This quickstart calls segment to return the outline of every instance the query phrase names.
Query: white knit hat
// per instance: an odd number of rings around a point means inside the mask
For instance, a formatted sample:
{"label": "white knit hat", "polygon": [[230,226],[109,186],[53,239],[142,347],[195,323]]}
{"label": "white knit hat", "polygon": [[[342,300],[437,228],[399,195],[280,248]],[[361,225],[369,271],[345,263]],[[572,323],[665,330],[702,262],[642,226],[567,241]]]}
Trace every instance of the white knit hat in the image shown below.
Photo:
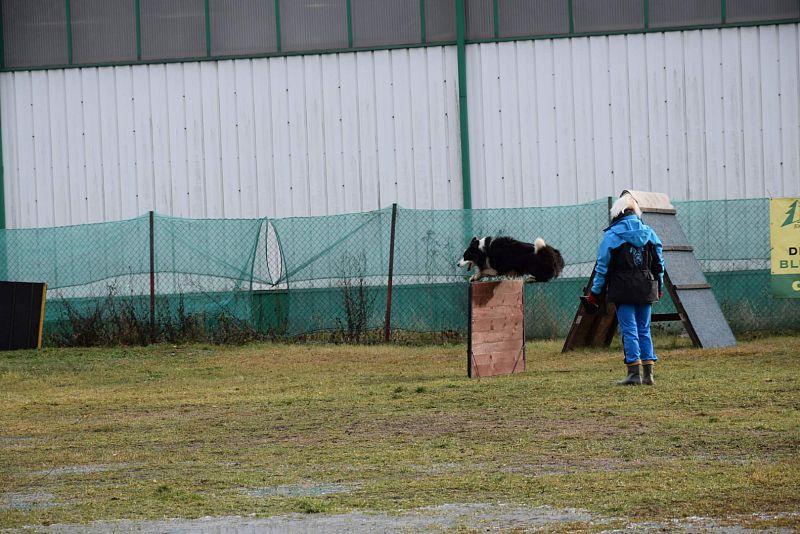
{"label": "white knit hat", "polygon": [[642,216],[642,212],[636,200],[629,192],[625,191],[615,202],[610,210],[610,215],[612,220],[628,209],[633,210],[636,215],[640,217]]}

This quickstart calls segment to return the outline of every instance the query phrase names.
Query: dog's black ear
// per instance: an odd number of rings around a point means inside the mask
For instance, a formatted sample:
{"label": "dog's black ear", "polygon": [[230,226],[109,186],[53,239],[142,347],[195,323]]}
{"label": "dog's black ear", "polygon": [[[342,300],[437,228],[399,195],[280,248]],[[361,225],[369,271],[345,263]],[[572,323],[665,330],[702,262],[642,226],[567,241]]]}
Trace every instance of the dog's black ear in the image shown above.
{"label": "dog's black ear", "polygon": [[477,243],[478,242],[478,238],[477,237],[473,237],[471,241],[471,244]]}

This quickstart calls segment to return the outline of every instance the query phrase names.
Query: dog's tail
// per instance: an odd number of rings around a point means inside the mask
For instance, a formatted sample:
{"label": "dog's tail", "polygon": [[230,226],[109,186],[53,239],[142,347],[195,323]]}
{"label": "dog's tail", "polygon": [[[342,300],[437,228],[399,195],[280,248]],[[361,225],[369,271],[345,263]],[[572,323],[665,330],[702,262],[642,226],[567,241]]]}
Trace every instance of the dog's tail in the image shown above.
{"label": "dog's tail", "polygon": [[546,245],[545,241],[540,237],[534,241],[535,254],[536,253],[538,253],[541,249],[545,247]]}

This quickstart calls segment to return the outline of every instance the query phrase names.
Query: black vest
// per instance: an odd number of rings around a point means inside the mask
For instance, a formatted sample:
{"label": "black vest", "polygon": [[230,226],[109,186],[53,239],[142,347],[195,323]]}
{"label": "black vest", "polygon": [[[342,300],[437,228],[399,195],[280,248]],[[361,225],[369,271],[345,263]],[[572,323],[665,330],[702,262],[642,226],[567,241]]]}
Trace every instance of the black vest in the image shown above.
{"label": "black vest", "polygon": [[607,301],[619,304],[640,304],[651,303],[657,300],[660,282],[659,276],[662,270],[655,247],[651,242],[647,242],[643,247],[636,247],[627,242],[612,250],[611,259],[606,277],[607,283]]}

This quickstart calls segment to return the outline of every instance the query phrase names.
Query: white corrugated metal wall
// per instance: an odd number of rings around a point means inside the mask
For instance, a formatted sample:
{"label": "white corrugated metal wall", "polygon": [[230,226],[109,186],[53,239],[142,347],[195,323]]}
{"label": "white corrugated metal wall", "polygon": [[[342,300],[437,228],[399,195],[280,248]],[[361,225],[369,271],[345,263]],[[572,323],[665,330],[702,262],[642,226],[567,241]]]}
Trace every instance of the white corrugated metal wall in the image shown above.
{"label": "white corrugated metal wall", "polygon": [[[369,210],[397,202],[408,208],[458,208],[462,206],[456,56],[454,47],[427,48],[264,59],[4,73],[0,77],[7,228],[47,226],[129,218],[153,209],[161,213],[192,217],[238,217],[311,215]],[[678,200],[800,195],[800,34],[796,24],[788,25],[483,44],[467,46],[473,207],[531,206],[576,203],[613,194],[625,187],[665,191]]]}
{"label": "white corrugated metal wall", "polygon": [[614,194],[625,188],[662,191],[677,200],[744,198],[800,195],[800,83],[800,37],[796,25],[784,25],[484,44],[468,47],[470,145],[474,206],[487,207],[550,205],[581,202]]}
{"label": "white corrugated metal wall", "polygon": [[287,217],[372,210],[396,202],[408,207],[445,208],[462,205],[456,62],[454,48],[436,47],[342,54],[5,73],[0,76],[7,227],[43,227],[130,218],[149,211],[194,218]]}

